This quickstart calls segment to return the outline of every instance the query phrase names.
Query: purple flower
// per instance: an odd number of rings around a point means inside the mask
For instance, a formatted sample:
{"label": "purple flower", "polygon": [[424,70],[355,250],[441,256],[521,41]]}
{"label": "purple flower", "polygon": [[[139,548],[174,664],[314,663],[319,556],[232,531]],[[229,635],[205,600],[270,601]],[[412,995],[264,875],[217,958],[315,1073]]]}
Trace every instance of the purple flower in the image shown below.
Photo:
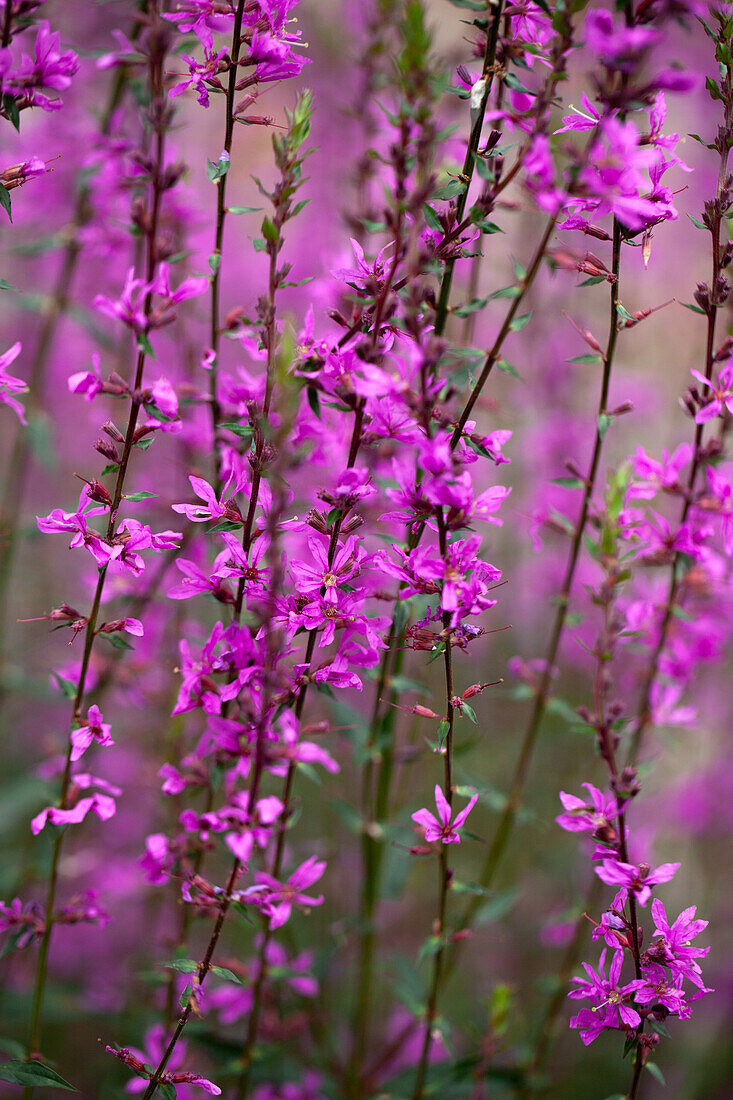
{"label": "purple flower", "polygon": [[596,53],[604,66],[625,73],[632,73],[644,52],[660,39],[659,31],[651,27],[621,25],[615,28],[612,15],[604,10],[593,10],[587,15],[585,25],[587,45]]}
{"label": "purple flower", "polygon": [[104,822],[115,815],[116,809],[115,799],[105,794],[95,793],[94,795],[80,799],[73,808],[67,810],[56,807],[47,807],[31,820],[31,830],[35,836],[41,832],[47,823],[55,825],[63,825],[80,823],[91,810]]}
{"label": "purple flower", "polygon": [[604,859],[595,869],[597,875],[604,882],[611,885],[624,887],[634,893],[639,904],[645,906],[651,895],[651,888],[656,885],[670,881],[680,866],[680,862],[663,864],[653,871],[647,863],[636,866],[613,859]]}
{"label": "purple flower", "polygon": [[466,807],[457,814],[455,818],[451,823],[451,808],[439,784],[436,784],[434,793],[438,817],[434,816],[428,809],[422,809],[412,814],[412,819],[425,830],[425,841],[431,843],[439,840],[444,844],[460,843],[461,838],[458,831],[464,824],[470,812],[478,799],[478,794],[472,796]]}
{"label": "purple flower", "polygon": [[286,883],[281,883],[265,872],[257,872],[256,881],[258,888],[263,889],[261,906],[265,915],[269,917],[271,930],[283,925],[290,917],[293,905],[298,905],[306,909],[323,904],[323,896],[313,897],[303,892],[320,879],[326,868],[326,861],[319,861],[313,855],[298,867],[290,876]]}
{"label": "purple flower", "polygon": [[615,797],[604,793],[588,782],[583,784],[590,796],[590,804],[581,798],[562,791],[558,794],[566,812],[555,818],[557,824],[563,829],[573,832],[590,832],[608,840],[608,833],[615,837],[615,821],[621,811]]}
{"label": "purple flower", "polygon": [[647,951],[648,955],[691,981],[696,985],[703,988],[699,965],[696,960],[709,954],[710,948],[693,947],[692,942],[708,925],[708,921],[695,919],[696,907],[692,906],[682,911],[671,926],[668,921],[665,908],[661,901],[654,899],[651,906],[651,912],[655,923],[654,940]]}
{"label": "purple flower", "polygon": [[592,1010],[582,1009],[579,1014],[570,1020],[570,1027],[579,1029],[584,1044],[589,1046],[605,1029],[636,1028],[641,1022],[641,1016],[628,1002],[637,985],[635,981],[623,986],[619,985],[624,956],[623,950],[614,951],[607,978],[604,971],[607,952],[605,948],[601,953],[597,972],[587,963],[582,964],[588,980],[576,977],[571,979],[578,986],[568,993],[569,998],[589,998],[595,1003]]}
{"label": "purple flower", "polygon": [[72,731],[71,736],[72,749],[70,758],[73,763],[80,758],[93,741],[105,747],[115,744],[110,735],[111,726],[103,721],[103,716],[97,705],[91,705],[88,711],[87,718],[87,724]]}
{"label": "purple flower", "polygon": [[222,490],[220,501],[211,485],[203,479],[195,476],[190,476],[189,481],[195,494],[203,501],[203,505],[181,504],[172,505],[173,510],[186,516],[190,521],[199,523],[214,519],[226,519],[233,522],[242,522],[241,514],[233,500],[248,482],[247,470],[243,466],[235,472],[233,470]]}
{"label": "purple flower", "polygon": [[13,363],[20,353],[22,346],[20,342],[15,342],[0,358],[0,403],[5,404],[14,411],[23,425],[27,423],[23,406],[11,395],[24,392],[29,388],[22,379],[10,375],[6,369],[9,365]]}
{"label": "purple flower", "polygon": [[704,386],[713,391],[712,400],[701,408],[695,417],[695,423],[704,424],[722,414],[724,408],[733,415],[733,361],[724,367],[717,375],[717,385],[710,381],[697,369],[691,369],[692,375]]}

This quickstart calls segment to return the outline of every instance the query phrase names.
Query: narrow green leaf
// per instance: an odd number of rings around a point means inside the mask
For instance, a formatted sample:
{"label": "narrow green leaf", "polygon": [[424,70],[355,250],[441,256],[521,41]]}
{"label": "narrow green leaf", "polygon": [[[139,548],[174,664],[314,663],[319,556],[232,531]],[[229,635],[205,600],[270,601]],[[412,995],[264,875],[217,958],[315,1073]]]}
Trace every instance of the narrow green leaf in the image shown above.
{"label": "narrow green leaf", "polygon": [[576,477],[561,477],[556,479],[552,479],[551,483],[567,489],[580,489],[584,488],[584,482],[580,479]]}
{"label": "narrow green leaf", "polygon": [[443,939],[439,936],[431,935],[424,940],[418,953],[417,962],[418,967],[425,959],[436,954],[443,945]]}
{"label": "narrow green leaf", "polygon": [[140,491],[138,492],[124,495],[124,499],[133,502],[138,502],[158,496],[157,494],[146,491]]}
{"label": "narrow green leaf", "polygon": [[230,206],[228,209],[228,213],[236,215],[240,215],[255,212],[261,212],[262,208],[249,207],[243,206]]}
{"label": "narrow green leaf", "polygon": [[17,1058],[0,1065],[0,1079],[14,1084],[34,1087],[51,1086],[70,1091],[77,1091],[77,1089],[49,1067],[37,1061],[22,1061]]}
{"label": "narrow green leaf", "polygon": [[598,419],[598,433],[601,440],[604,440],[608,430],[613,421],[613,417],[607,414],[601,414]]}
{"label": "narrow green leaf", "polygon": [[8,93],[3,94],[3,108],[9,120],[18,132],[20,128],[20,118],[18,104],[16,98]]}
{"label": "narrow green leaf", "polygon": [[56,681],[63,695],[68,699],[73,700],[76,694],[76,685],[70,680],[60,676],[57,672],[51,672]]}
{"label": "narrow green leaf", "polygon": [[4,184],[0,183],[0,205],[5,210],[10,221],[12,222],[11,201],[9,192]]}
{"label": "narrow green leaf", "polygon": [[155,358],[155,352],[147,333],[140,333],[137,338],[136,345],[138,351],[153,359]]}
{"label": "narrow green leaf", "polygon": [[261,231],[262,229],[263,236],[267,242],[274,243],[278,241],[278,230],[272,221],[267,217],[265,217],[262,222]]}
{"label": "narrow green leaf", "polygon": [[99,636],[107,641],[116,648],[122,650],[132,650],[133,646],[118,634],[111,634],[103,633]]}
{"label": "narrow green leaf", "polygon": [[435,190],[430,197],[431,200],[444,201],[449,200],[461,194],[466,190],[466,184],[458,180],[454,180],[449,183]]}
{"label": "narrow green leaf", "polygon": [[499,371],[512,377],[518,380],[522,380],[519,372],[504,359],[499,359],[496,363],[496,367]]}
{"label": "narrow green leaf", "polygon": [[220,427],[229,431],[241,438],[251,438],[253,434],[253,429],[251,425],[244,425],[234,422],[228,422],[221,425]]}
{"label": "narrow green leaf", "polygon": [[515,332],[521,331],[529,322],[532,316],[531,311],[514,319],[510,324],[510,331]]}

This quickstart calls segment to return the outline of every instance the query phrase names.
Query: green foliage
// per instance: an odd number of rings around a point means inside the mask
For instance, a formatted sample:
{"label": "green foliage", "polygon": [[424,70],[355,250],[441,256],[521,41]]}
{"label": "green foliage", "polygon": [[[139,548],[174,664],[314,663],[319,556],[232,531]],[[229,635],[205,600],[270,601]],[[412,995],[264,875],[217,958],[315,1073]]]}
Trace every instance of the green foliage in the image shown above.
{"label": "green foliage", "polygon": [[19,1085],[36,1087],[49,1086],[68,1091],[77,1091],[75,1087],[48,1066],[36,1061],[23,1061],[16,1058],[0,1065],[0,1080]]}

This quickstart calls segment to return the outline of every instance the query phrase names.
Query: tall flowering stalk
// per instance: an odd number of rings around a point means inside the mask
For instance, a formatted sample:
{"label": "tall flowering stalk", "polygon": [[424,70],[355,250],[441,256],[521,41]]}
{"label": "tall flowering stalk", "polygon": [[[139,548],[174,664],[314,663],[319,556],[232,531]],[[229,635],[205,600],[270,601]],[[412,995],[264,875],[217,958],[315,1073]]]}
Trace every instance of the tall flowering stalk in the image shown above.
{"label": "tall flowering stalk", "polygon": [[[127,473],[133,449],[141,437],[136,430],[141,408],[148,401],[164,421],[168,416],[161,409],[164,387],[158,385],[158,393],[143,389],[145,363],[152,348],[148,335],[177,302],[198,291],[196,285],[171,291],[166,273],[158,266],[157,241],[161,203],[165,192],[174,185],[178,174],[165,168],[165,135],[171,119],[164,88],[164,67],[168,34],[157,10],[150,11],[143,47],[147,54],[150,97],[146,118],[153,134],[153,153],[149,163],[146,229],[145,279],[134,279],[130,271],[122,298],[115,303],[100,297],[97,307],[129,326],[136,337],[137,353],[130,382],[119,387],[131,402],[125,435],[115,432],[123,450],[115,455],[116,478],[112,494],[96,478],[82,491],[78,512],[66,514],[59,509],[38,520],[40,529],[49,532],[73,532],[72,545],[87,546],[100,569],[89,614],[83,618],[84,647],[77,683],[72,688],[72,726],[62,774],[58,804],[43,811],[32,821],[34,834],[50,823],[59,828],[54,840],[28,1042],[29,1055],[39,1049],[48,957],[54,925],[59,863],[67,824],[80,822],[91,809],[103,820],[115,815],[115,796],[120,792],[92,776],[77,774],[73,766],[91,743],[113,744],[98,708],[91,706],[85,718],[83,712],[90,661],[96,637],[104,629],[141,631],[136,621],[97,625],[110,562],[119,561],[136,575],[145,568],[138,550],[149,549],[159,552],[181,537],[170,531],[157,536],[135,519],[126,519],[118,527],[119,511],[123,499],[143,499],[150,494],[125,494]],[[75,376],[75,388],[102,390],[104,386],[89,372],[83,377]],[[87,528],[87,517],[109,512],[104,535]],[[89,797],[78,798],[80,792],[91,787],[99,790]],[[102,507],[89,508],[96,500]]]}

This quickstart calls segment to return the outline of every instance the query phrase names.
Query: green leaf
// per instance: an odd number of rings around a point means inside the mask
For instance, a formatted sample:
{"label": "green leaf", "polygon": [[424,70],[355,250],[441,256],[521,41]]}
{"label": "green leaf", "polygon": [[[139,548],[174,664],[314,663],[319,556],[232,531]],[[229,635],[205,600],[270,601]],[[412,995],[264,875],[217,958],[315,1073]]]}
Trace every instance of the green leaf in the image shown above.
{"label": "green leaf", "polygon": [[151,435],[150,437],[144,438],[133,444],[133,446],[141,450],[145,451],[152,445],[153,441],[153,437]]}
{"label": "green leaf", "polygon": [[216,276],[221,266],[221,253],[216,251],[209,255],[208,260],[208,265],[213,275]]}
{"label": "green leaf", "polygon": [[240,215],[255,212],[261,212],[262,208],[249,207],[243,206],[228,206],[228,213],[236,215]]}
{"label": "green leaf", "polygon": [[694,226],[702,230],[706,230],[707,227],[698,219],[689,214],[688,213],[688,217]]}
{"label": "green leaf", "polygon": [[535,93],[526,88],[513,73],[507,72],[504,76],[504,82],[510,89],[524,93],[534,97]]}
{"label": "green leaf", "polygon": [[432,193],[430,197],[431,200],[445,201],[453,198],[463,193],[466,188],[466,184],[458,180],[454,180],[449,183],[439,188]]}
{"label": "green leaf", "polygon": [[37,1087],[50,1086],[70,1091],[78,1091],[75,1087],[61,1077],[51,1068],[37,1061],[24,1061],[14,1059],[0,1065],[0,1080],[20,1085]]}
{"label": "green leaf", "polygon": [[647,1061],[645,1064],[645,1069],[649,1071],[654,1078],[663,1086],[666,1086],[666,1082],[661,1070],[656,1063]]}
{"label": "green leaf", "polygon": [[477,717],[473,708],[466,703],[462,701],[461,708],[461,713],[468,717],[472,723],[477,725]]}
{"label": "green leaf", "polygon": [[437,737],[439,745],[442,747],[444,740],[448,733],[450,728],[449,722],[444,718],[439,724],[437,731]]}
{"label": "green leaf", "polygon": [[118,463],[110,463],[103,468],[100,476],[104,476],[111,473],[115,473],[119,471],[120,467]]}
{"label": "green leaf", "polygon": [[216,163],[207,159],[207,174],[209,181],[217,183],[228,172],[230,165],[230,161],[228,157],[224,159],[220,158]]}
{"label": "green leaf", "polygon": [[490,295],[490,299],[509,299],[517,297],[521,292],[519,287],[515,285],[510,285],[494,292]]}
{"label": "green leaf", "polygon": [[601,414],[598,419],[598,433],[601,440],[604,440],[609,428],[613,422],[613,417],[607,414]]}
{"label": "green leaf", "polygon": [[253,428],[250,424],[244,425],[234,422],[228,422],[220,425],[221,428],[230,431],[237,436],[241,438],[251,438],[253,434]]}
{"label": "green leaf", "polygon": [[147,333],[140,333],[137,338],[136,345],[138,351],[153,359],[155,358],[155,352]]}
{"label": "green leaf", "polygon": [[508,375],[518,380],[522,380],[519,372],[504,359],[499,359],[496,363],[496,368],[503,373]]}
{"label": "green leaf", "polygon": [[57,683],[59,688],[64,696],[68,699],[73,700],[76,695],[76,685],[70,680],[60,676],[57,672],[51,672]]}
{"label": "green leaf", "polygon": [[0,279],[0,290],[17,290],[17,287],[7,281],[3,279]]}
{"label": "green leaf", "polygon": [[161,965],[165,968],[172,969],[185,974],[195,973],[199,971],[200,964],[190,959],[182,959],[178,960],[172,960]]}
{"label": "green leaf", "polygon": [[274,243],[278,241],[278,230],[272,221],[267,217],[265,217],[262,222],[261,230],[262,229],[263,236],[267,242]]}
{"label": "green leaf", "polygon": [[153,404],[146,402],[143,406],[148,415],[154,419],[164,423],[169,423],[177,418],[165,414]]}
{"label": "green leaf", "polygon": [[489,897],[493,895],[493,891],[477,883],[469,882],[462,882],[452,878],[450,885],[450,889],[459,894],[469,894],[479,896],[484,896]]}
{"label": "green leaf", "polygon": [[0,205],[5,210],[10,221],[12,222],[11,201],[9,192],[4,184],[0,183]]}
{"label": "green leaf", "polygon": [[566,360],[567,362],[575,364],[592,365],[603,361],[601,355],[594,353],[586,353]]}
{"label": "green leaf", "polygon": [[561,478],[553,479],[551,483],[567,489],[582,489],[585,487],[583,481],[576,477],[559,477]]}
{"label": "green leaf", "polygon": [[163,1082],[158,1085],[156,1091],[164,1100],[176,1100],[177,1094],[176,1088],[172,1082]]}
{"label": "green leaf", "polygon": [[121,650],[132,650],[133,646],[118,634],[112,634],[103,633],[99,636],[107,641],[115,647]]}
{"label": "green leaf", "polygon": [[253,240],[253,244],[255,251],[260,252],[267,252],[267,245],[266,241],[258,238]]}
{"label": "green leaf", "polygon": [[434,955],[440,950],[443,945],[443,939],[439,936],[431,935],[423,942],[418,953],[417,963],[418,967],[425,959]]}
{"label": "green leaf", "polygon": [[18,104],[14,96],[7,93],[3,95],[3,108],[9,120],[18,132],[20,128],[19,121],[20,118]]}
{"label": "green leaf", "polygon": [[311,386],[307,386],[307,392],[308,402],[315,416],[320,420],[321,418],[320,403],[318,390]]}
{"label": "green leaf", "polygon": [[699,306],[693,303],[687,303],[683,302],[682,305],[686,308],[696,313],[700,314],[705,315],[705,311]]}
{"label": "green leaf", "polygon": [[510,331],[515,332],[521,331],[529,322],[532,316],[532,312],[531,311],[514,319],[510,324]]}
{"label": "green leaf", "polygon": [[443,227],[435,211],[427,202],[423,207],[424,218],[428,227],[433,230],[439,232],[443,232]]}
{"label": "green leaf", "polygon": [[158,496],[155,493],[146,491],[140,491],[138,492],[124,495],[124,499],[133,502],[138,502]]}

